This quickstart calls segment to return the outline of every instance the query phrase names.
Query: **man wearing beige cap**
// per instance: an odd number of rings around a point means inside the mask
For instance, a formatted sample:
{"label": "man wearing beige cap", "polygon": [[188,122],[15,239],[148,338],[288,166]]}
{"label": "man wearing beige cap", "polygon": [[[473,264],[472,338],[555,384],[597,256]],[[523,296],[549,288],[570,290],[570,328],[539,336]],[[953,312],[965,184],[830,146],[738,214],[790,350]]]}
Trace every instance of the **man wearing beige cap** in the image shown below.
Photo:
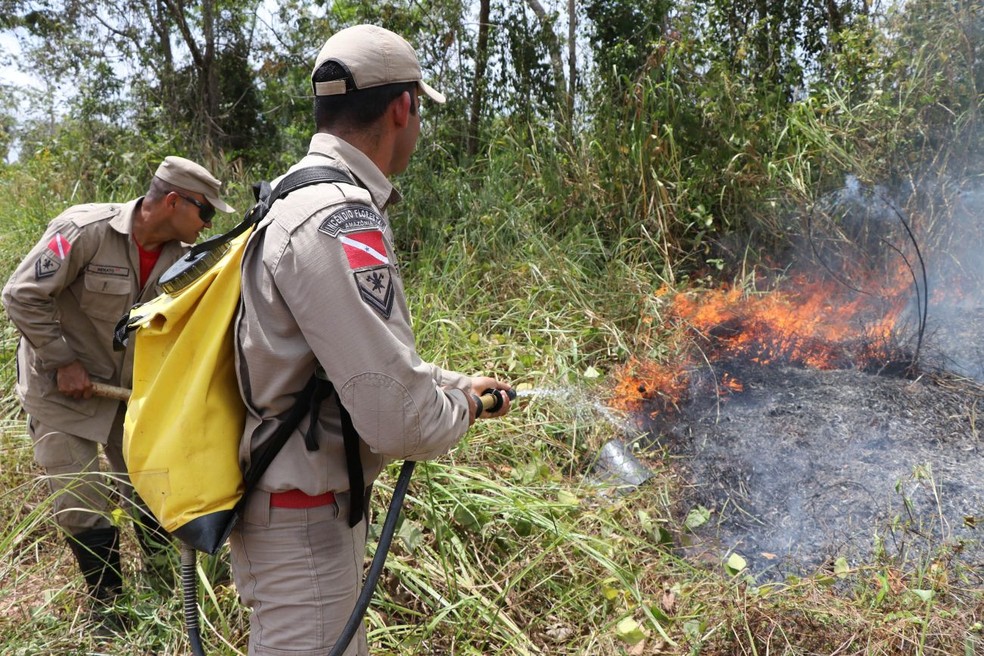
{"label": "man wearing beige cap", "polygon": [[[423,460],[438,457],[455,445],[478,416],[500,416],[509,410],[508,385],[486,376],[468,377],[423,361],[417,353],[387,210],[402,198],[388,178],[406,169],[420,131],[419,104],[423,96],[441,104],[445,97],[423,82],[414,50],[402,37],[380,27],[361,25],[337,32],[323,45],[312,73],[317,131],[307,154],[290,172],[318,166],[333,166],[352,180],[303,186],[274,204],[249,241],[243,262],[242,304],[236,321],[237,373],[248,412],[239,456],[247,468],[313,380],[331,381],[325,396],[311,395],[313,405],[258,482],[230,539],[233,571],[240,597],[251,608],[249,656],[326,656],[332,652],[359,596],[366,542],[369,489],[385,465],[395,459]],[[502,397],[500,410],[485,415],[475,398],[490,389]],[[347,656],[368,654],[364,625],[343,653]]]}
{"label": "man wearing beige cap", "polygon": [[[98,610],[109,605],[122,589],[118,531],[109,517],[114,484],[130,511],[135,510],[122,456],[124,402],[93,396],[93,381],[130,388],[132,373],[132,353],[113,351],[114,324],[134,303],[147,301],[159,294],[156,281],[165,270],[185,253],[217,211],[234,211],[220,196],[220,182],[206,169],[186,159],[172,156],[159,165],[145,196],[124,204],[88,204],[71,207],[50,222],[43,236],[10,277],[1,295],[8,315],[21,334],[17,355],[18,373],[16,391],[28,416],[28,431],[33,440],[35,457],[47,476],[56,524],[64,531]],[[149,562],[162,535],[149,515],[136,522],[141,545]],[[113,473],[107,476],[100,474],[98,444],[102,447]]]}

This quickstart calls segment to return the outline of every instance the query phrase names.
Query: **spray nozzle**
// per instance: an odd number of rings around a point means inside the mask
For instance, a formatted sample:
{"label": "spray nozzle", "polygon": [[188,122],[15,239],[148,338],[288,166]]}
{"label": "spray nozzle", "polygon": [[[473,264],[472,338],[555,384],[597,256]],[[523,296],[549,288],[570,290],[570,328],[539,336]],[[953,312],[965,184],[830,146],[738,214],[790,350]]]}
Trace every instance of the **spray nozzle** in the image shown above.
{"label": "spray nozzle", "polygon": [[502,407],[503,399],[499,392],[504,392],[513,401],[516,397],[516,393],[513,389],[505,390],[488,389],[478,398],[479,402],[476,413],[476,418],[480,417],[485,412],[492,413],[496,412]]}

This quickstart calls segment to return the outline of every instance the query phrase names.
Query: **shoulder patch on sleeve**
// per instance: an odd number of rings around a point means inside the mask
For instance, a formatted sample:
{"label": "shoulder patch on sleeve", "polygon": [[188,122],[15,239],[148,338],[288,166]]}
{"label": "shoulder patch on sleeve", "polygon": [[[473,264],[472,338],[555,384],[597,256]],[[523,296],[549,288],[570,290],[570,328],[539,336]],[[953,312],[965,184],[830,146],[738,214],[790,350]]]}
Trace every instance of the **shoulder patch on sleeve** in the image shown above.
{"label": "shoulder patch on sleeve", "polygon": [[[67,259],[72,248],[72,243],[70,239],[75,234],[70,234],[66,236],[65,232],[59,231],[46,243],[46,248],[39,257],[35,264],[35,279],[40,280],[54,275],[60,268],[62,261]],[[70,230],[66,232],[72,233],[76,231]]]}
{"label": "shoulder patch on sleeve", "polygon": [[68,255],[72,247],[71,242],[60,231],[48,242],[47,247],[51,254],[60,260],[64,260]]}
{"label": "shoulder patch on sleeve", "polygon": [[386,227],[383,218],[371,207],[360,204],[349,204],[340,207],[332,212],[319,226],[319,231],[331,237],[336,238],[341,234],[371,230],[382,230]]}
{"label": "shoulder patch on sleeve", "polygon": [[361,298],[366,303],[385,318],[390,319],[395,294],[391,269],[385,265],[353,272]]}
{"label": "shoulder patch on sleeve", "polygon": [[54,275],[60,269],[61,263],[61,259],[52,256],[50,252],[44,252],[38,259],[35,264],[35,279],[40,280]]}

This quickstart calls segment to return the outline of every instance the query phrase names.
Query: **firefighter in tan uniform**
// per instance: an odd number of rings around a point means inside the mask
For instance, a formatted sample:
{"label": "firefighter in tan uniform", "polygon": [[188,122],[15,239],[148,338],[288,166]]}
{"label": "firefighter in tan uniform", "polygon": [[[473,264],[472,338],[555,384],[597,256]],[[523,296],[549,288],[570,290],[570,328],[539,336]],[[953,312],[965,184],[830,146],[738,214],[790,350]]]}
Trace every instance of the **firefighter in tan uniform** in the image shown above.
{"label": "firefighter in tan uniform", "polygon": [[[417,354],[387,212],[401,197],[388,178],[405,170],[420,131],[418,104],[422,96],[444,103],[444,97],[421,81],[421,71],[414,51],[404,39],[382,28],[364,25],[343,30],[324,43],[313,72],[317,129],[306,157],[291,169],[329,165],[350,174],[355,184],[327,183],[305,187],[274,203],[249,244],[243,261],[242,302],[236,325],[237,363],[241,389],[248,411],[240,453],[245,468],[314,374],[329,379],[335,390],[301,423],[263,475],[231,537],[232,564],[238,592],[252,610],[249,655],[328,655],[351,612],[360,591],[365,551],[367,491],[385,465],[395,459],[424,460],[442,455],[459,441],[480,411],[476,397],[491,388],[504,398],[496,417],[509,411],[508,385],[488,377],[468,377],[425,362]],[[349,469],[343,438],[346,417],[358,434],[356,471]],[[344,654],[368,654],[364,625]]]}
{"label": "firefighter in tan uniform", "polygon": [[[93,395],[93,381],[129,388],[132,374],[132,353],[113,350],[113,326],[134,303],[148,301],[159,293],[156,281],[167,268],[181,257],[211,220],[216,210],[233,211],[219,196],[220,182],[199,164],[172,155],[160,164],[145,196],[124,204],[88,204],[71,207],[50,222],[43,236],[12,274],[1,295],[8,315],[21,334],[17,354],[18,376],[16,391],[28,416],[28,431],[33,440],[35,459],[44,468],[52,494],[55,522],[65,531],[97,609],[110,604],[122,589],[118,531],[109,518],[114,486],[121,498],[133,502],[122,456],[122,442],[125,402]],[[152,557],[156,540],[166,539],[149,515],[134,523],[145,555]],[[98,446],[102,445],[112,473],[100,473]]]}

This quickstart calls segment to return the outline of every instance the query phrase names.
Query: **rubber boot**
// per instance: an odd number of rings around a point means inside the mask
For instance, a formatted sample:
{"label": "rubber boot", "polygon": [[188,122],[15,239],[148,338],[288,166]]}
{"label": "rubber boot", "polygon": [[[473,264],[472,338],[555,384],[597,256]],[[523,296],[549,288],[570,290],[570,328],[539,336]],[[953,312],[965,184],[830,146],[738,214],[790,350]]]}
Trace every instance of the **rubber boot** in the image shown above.
{"label": "rubber boot", "polygon": [[68,538],[68,543],[74,554],[86,583],[87,589],[92,602],[90,610],[93,619],[101,629],[100,633],[105,637],[110,634],[123,632],[124,628],[122,620],[113,606],[122,592],[122,581],[119,544],[119,532],[115,527],[86,531]]}
{"label": "rubber boot", "polygon": [[119,531],[115,528],[104,529],[94,529],[69,537],[68,542],[77,560],[86,583],[90,596],[99,601],[112,604],[122,591],[122,581],[119,546]]}
{"label": "rubber boot", "polygon": [[170,593],[174,586],[174,573],[177,566],[178,555],[177,550],[173,548],[171,537],[150,513],[142,513],[135,519],[134,526],[136,535],[142,554],[142,560],[145,572],[150,578],[151,585],[161,593]]}

